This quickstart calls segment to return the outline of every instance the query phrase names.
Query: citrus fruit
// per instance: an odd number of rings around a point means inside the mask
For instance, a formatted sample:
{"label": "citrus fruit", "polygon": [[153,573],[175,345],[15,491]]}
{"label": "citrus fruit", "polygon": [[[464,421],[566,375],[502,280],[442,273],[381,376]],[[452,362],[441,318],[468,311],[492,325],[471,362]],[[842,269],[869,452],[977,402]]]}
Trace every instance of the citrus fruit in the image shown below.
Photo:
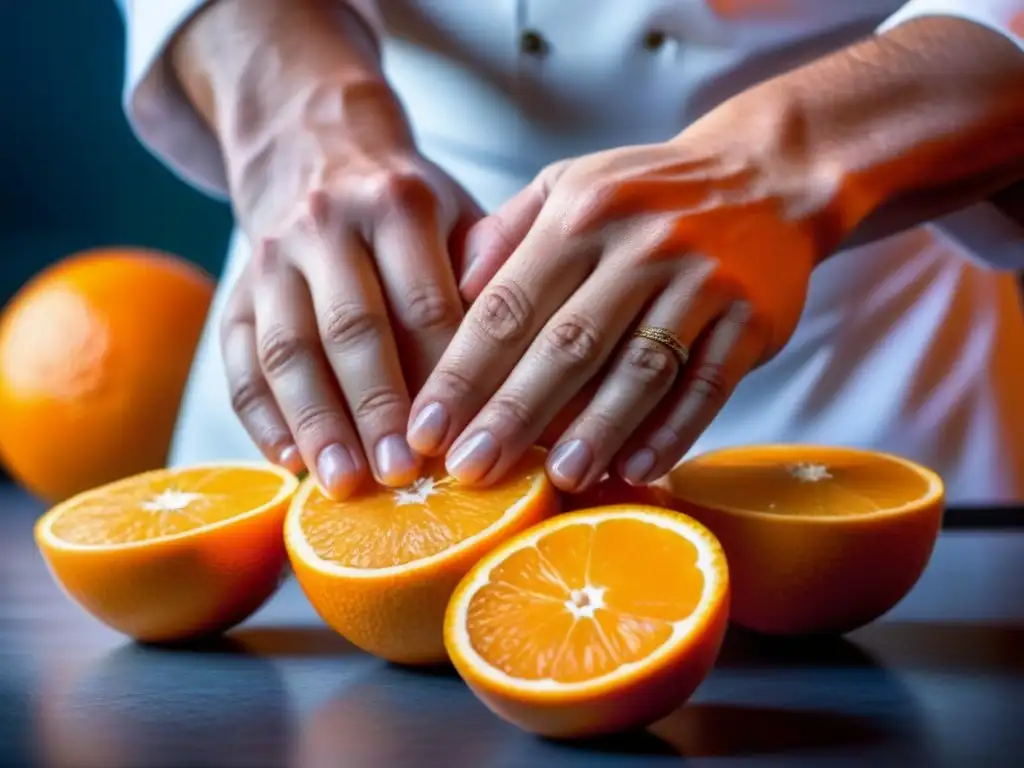
{"label": "citrus fruit", "polygon": [[288,503],[298,485],[297,479],[279,467],[260,464],[227,464],[147,472],[78,495],[49,510],[35,525],[35,540],[55,579],[73,600],[106,625],[139,640],[153,642],[181,641],[229,629],[256,611],[277,588],[286,562],[281,530]]}
{"label": "citrus fruit", "polygon": [[562,508],[567,511],[622,504],[635,504],[668,508],[672,508],[674,502],[672,496],[664,489],[656,485],[638,486],[631,485],[617,475],[612,474],[605,477],[582,492],[573,494],[564,494]]}
{"label": "citrus fruit", "polygon": [[895,606],[917,581],[930,558],[941,524],[944,502],[943,482],[935,473],[904,458],[864,450],[804,445],[778,445],[731,448],[704,454],[682,463],[669,474],[664,485],[678,499],[677,508],[703,522],[719,538],[730,562],[732,590],[731,620],[749,629],[772,634],[844,633],[874,620]]}
{"label": "citrus fruit", "polygon": [[655,507],[619,505],[562,514],[510,539],[487,555],[465,577],[452,597],[445,619],[445,642],[452,662],[467,684],[493,712],[524,729],[548,737],[587,737],[651,724],[684,703],[714,665],[727,624],[729,579],[725,557],[713,534],[688,516]]}
{"label": "citrus fruit", "polygon": [[298,583],[324,621],[352,643],[373,654],[397,663],[426,664],[445,661],[442,627],[446,603],[461,578],[480,557],[505,539],[557,511],[558,498],[544,471],[544,451],[533,448],[503,480],[485,488],[464,487],[445,474],[441,461],[429,463],[420,479],[406,489],[392,489],[375,486],[341,502],[331,501],[307,478],[293,499],[285,525],[285,542]]}
{"label": "citrus fruit", "polygon": [[172,256],[133,248],[87,251],[63,261],[40,273],[11,300],[0,317],[0,454],[12,475],[31,491],[52,503],[119,478],[163,466],[192,359],[213,295],[214,281],[196,266]]}

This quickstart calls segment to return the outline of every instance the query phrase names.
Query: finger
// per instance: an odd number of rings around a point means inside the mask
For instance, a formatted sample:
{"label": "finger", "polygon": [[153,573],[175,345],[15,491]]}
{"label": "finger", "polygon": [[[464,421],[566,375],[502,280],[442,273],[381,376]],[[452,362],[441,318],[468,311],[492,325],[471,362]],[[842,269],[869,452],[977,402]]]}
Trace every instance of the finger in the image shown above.
{"label": "finger", "polygon": [[317,223],[319,228],[311,238],[302,237],[292,244],[293,252],[302,254],[299,259],[309,287],[323,349],[341,389],[368,459],[379,482],[390,487],[408,485],[419,475],[419,462],[408,447],[404,434],[409,412],[409,398],[380,285],[371,258],[355,233],[339,234],[329,232],[327,226],[334,213],[326,212]]}
{"label": "finger", "polygon": [[251,290],[251,279],[248,273],[240,278],[227,305],[223,319],[220,339],[222,356],[233,410],[253,442],[267,459],[298,475],[304,468],[302,457],[292,438],[290,430],[275,401],[261,369],[257,352],[255,321]]}
{"label": "finger", "polygon": [[625,480],[635,485],[649,484],[669,471],[685,454],[718,413],[741,380],[757,363],[766,348],[766,334],[752,323],[752,313],[748,304],[734,304],[699,343],[693,359],[687,365],[683,377],[666,402],[635,437],[629,440],[627,449],[621,452],[617,462],[620,473]]}
{"label": "finger", "polygon": [[556,415],[544,428],[541,434],[536,440],[536,444],[548,450],[554,448],[560,438],[586,408],[596,393],[600,382],[599,376],[590,380]]}
{"label": "finger", "polygon": [[494,395],[465,429],[448,453],[447,466],[449,472],[460,481],[469,484],[487,484],[501,477],[539,437],[543,429],[604,365],[657,286],[637,270],[630,275],[623,275],[615,267],[597,270],[550,320]]}
{"label": "finger", "polygon": [[467,312],[452,341],[416,398],[408,435],[411,446],[423,455],[434,456],[444,453],[470,420],[495,392],[554,312],[583,281],[598,258],[598,253],[581,250],[552,253],[565,240],[557,232],[557,221],[534,228],[514,254]]}
{"label": "finger", "polygon": [[456,188],[458,215],[449,233],[447,243],[447,248],[450,260],[458,282],[466,274],[472,262],[471,255],[469,251],[469,240],[470,234],[478,223],[485,218],[485,213],[479,203],[461,187]]}
{"label": "finger", "polygon": [[[546,459],[549,475],[556,486],[567,492],[581,492],[602,477],[628,438],[637,430],[671,390],[684,363],[671,348],[658,342],[634,335],[621,346],[592,401],[560,438]],[[669,330],[689,350],[704,331],[727,308],[727,294],[713,276],[713,266],[710,262],[694,259],[690,268],[655,300],[637,325]]]}
{"label": "finger", "polygon": [[405,209],[387,217],[377,228],[372,244],[381,286],[391,311],[396,339],[401,340],[401,367],[408,386],[415,391],[419,388],[437,363],[454,334],[463,316],[462,300],[459,294],[447,249],[446,235],[439,226],[431,194],[428,189],[423,200],[409,199]]}
{"label": "finger", "polygon": [[538,217],[548,196],[549,190],[564,168],[566,163],[558,163],[547,168],[526,187],[501,206],[498,211],[482,219],[470,230],[467,240],[467,267],[462,276],[459,287],[465,301],[471,304],[521,243]]}
{"label": "finger", "polygon": [[253,292],[256,336],[260,367],[305,463],[313,472],[324,492],[336,499],[345,498],[362,483],[366,475],[366,466],[357,436],[348,419],[334,378],[324,358],[311,309],[308,289],[300,273],[281,256],[278,243],[267,243],[254,254],[256,269]]}

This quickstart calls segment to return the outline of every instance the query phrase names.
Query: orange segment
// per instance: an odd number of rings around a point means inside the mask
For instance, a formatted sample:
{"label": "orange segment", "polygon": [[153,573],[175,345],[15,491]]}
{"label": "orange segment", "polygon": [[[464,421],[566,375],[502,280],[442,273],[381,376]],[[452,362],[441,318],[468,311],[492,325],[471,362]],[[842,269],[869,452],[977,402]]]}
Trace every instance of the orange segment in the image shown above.
{"label": "orange segment", "polygon": [[286,522],[285,539],[296,576],[311,603],[329,625],[356,645],[376,655],[401,663],[431,663],[445,660],[442,632],[444,609],[458,581],[480,557],[506,538],[557,511],[557,497],[544,471],[544,451],[534,448],[503,481],[487,488],[462,487],[445,474],[441,462],[433,463],[413,485],[404,489],[373,488],[342,502],[329,501],[310,480],[306,481],[295,496]]}
{"label": "orange segment", "polygon": [[435,461],[425,468],[423,476],[408,488],[382,492],[377,489],[340,504],[325,497],[312,483],[303,497],[300,523],[306,542],[320,560],[345,567],[364,569],[388,568],[407,564],[443,553],[452,547],[483,532],[498,521],[530,494],[537,479],[535,473],[521,471],[486,489],[459,487],[445,472],[443,462]]}
{"label": "orange segment", "polygon": [[156,472],[109,486],[96,493],[84,494],[64,507],[49,524],[49,534],[67,544],[83,546],[111,546],[152,542],[157,539],[187,533],[246,514],[270,504],[289,488],[297,488],[297,481],[281,472],[260,466],[190,467],[172,472]]}
{"label": "orange segment", "polygon": [[687,517],[654,507],[621,504],[562,515],[513,538],[483,559],[462,582],[447,611],[445,637],[449,653],[460,673],[488,706],[500,715],[526,729],[551,736],[591,735],[651,723],[685,701],[709,670],[717,654],[726,623],[728,575],[724,556],[716,540],[702,525]]}
{"label": "orange segment", "polygon": [[893,457],[841,448],[788,446],[774,446],[769,448],[721,451],[699,456],[681,465],[673,475],[673,486],[682,489],[687,499],[697,504],[708,504],[755,512],[833,517],[895,510],[930,495],[933,479],[918,468]]}
{"label": "orange segment", "polygon": [[232,464],[147,472],[77,495],[50,510],[36,523],[36,541],[53,574],[68,594],[102,622],[137,639],[149,641],[181,640],[226,629],[253,614],[276,589],[286,560],[281,531],[285,509],[299,482],[282,468],[259,464]]}
{"label": "orange segment", "polygon": [[865,450],[807,445],[773,445],[732,448],[698,456],[679,465],[663,482],[679,509],[702,521],[721,541],[731,565],[733,591],[732,620],[750,629],[775,634],[843,633],[885,614],[913,587],[928,562],[941,524],[944,496],[942,481],[933,471],[900,457]]}

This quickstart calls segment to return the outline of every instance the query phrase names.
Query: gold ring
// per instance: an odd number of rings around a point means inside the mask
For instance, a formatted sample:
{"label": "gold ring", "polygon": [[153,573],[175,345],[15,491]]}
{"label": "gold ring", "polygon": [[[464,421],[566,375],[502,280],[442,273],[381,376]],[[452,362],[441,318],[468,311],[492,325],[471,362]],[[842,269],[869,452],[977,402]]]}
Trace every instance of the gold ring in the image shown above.
{"label": "gold ring", "polygon": [[654,326],[641,326],[634,331],[634,336],[646,339],[660,344],[671,350],[677,357],[681,366],[687,363],[690,353],[686,345],[682,343],[674,333],[667,329]]}

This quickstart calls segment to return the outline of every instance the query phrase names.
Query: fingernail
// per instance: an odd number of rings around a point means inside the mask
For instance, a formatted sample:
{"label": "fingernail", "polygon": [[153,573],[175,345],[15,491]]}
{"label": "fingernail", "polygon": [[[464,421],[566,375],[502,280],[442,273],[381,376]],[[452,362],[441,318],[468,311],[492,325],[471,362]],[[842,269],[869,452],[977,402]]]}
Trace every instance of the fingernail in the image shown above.
{"label": "fingernail", "polygon": [[656,463],[657,458],[655,453],[649,448],[643,448],[632,455],[628,460],[623,468],[623,479],[634,485],[642,485],[648,478]]}
{"label": "fingernail", "polygon": [[302,471],[304,467],[302,459],[298,449],[295,445],[287,445],[278,452],[278,464],[283,467],[296,474]]}
{"label": "fingernail", "polygon": [[475,258],[467,267],[463,274],[459,283],[459,289],[461,293],[465,293],[471,284],[471,281],[474,275],[479,269],[481,263],[479,258]]}
{"label": "fingernail", "polygon": [[317,478],[321,489],[329,498],[336,499],[344,498],[354,487],[358,479],[357,467],[350,454],[341,444],[332,444],[322,450],[317,459]]}
{"label": "fingernail", "polygon": [[415,480],[419,470],[418,462],[409,447],[403,435],[393,434],[381,438],[377,443],[374,450],[378,475],[381,482],[387,485],[407,485]]}
{"label": "fingernail", "polygon": [[449,456],[446,463],[447,472],[461,482],[472,483],[483,478],[496,463],[500,454],[500,450],[496,440],[488,430],[480,430],[457,447]]}
{"label": "fingernail", "polygon": [[446,408],[439,403],[433,402],[424,407],[417,415],[413,421],[408,432],[408,440],[413,449],[425,455],[431,455],[440,447],[449,428],[450,420]]}
{"label": "fingernail", "polygon": [[592,453],[586,443],[580,439],[574,439],[556,447],[548,457],[548,467],[553,479],[562,490],[574,490],[583,480],[593,461]]}
{"label": "fingernail", "polygon": [[462,273],[459,282],[460,291],[472,273],[473,267],[479,260],[481,235],[485,234],[481,228],[481,222],[477,222],[467,233],[464,245],[464,257],[462,267]]}

